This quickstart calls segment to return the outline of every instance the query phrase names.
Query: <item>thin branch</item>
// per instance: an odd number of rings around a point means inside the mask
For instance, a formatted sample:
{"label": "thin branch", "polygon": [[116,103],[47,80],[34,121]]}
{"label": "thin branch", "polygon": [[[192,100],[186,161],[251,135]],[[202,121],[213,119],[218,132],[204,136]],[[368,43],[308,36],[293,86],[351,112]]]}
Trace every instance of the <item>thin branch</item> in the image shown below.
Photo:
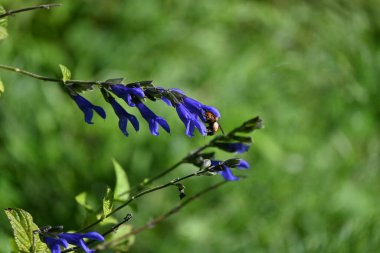
{"label": "thin branch", "polygon": [[121,242],[126,240],[130,236],[138,234],[157,225],[157,224],[162,222],[174,214],[178,212],[187,205],[200,197],[205,194],[211,191],[216,189],[221,186],[225,184],[230,181],[223,181],[208,187],[200,192],[190,197],[167,212],[144,225],[140,227],[135,229],[128,233],[118,238],[113,240],[106,243],[101,244],[96,248],[100,250],[101,250],[113,245],[116,245]]}
{"label": "thin branch", "polygon": [[145,195],[149,193],[157,191],[170,186],[175,185],[179,182],[192,177],[201,175],[208,172],[212,170],[218,166],[212,166],[205,169],[197,171],[182,177],[174,179],[169,182],[165,184],[154,187],[141,192],[133,196],[129,197],[129,199],[121,205],[115,209],[103,218],[97,220],[91,224],[77,231],[78,232],[82,232],[87,230],[93,227],[101,222],[106,218],[107,218],[115,213],[128,205],[136,199]]}
{"label": "thin branch", "polygon": [[181,160],[167,169],[154,176],[153,177],[143,181],[136,186],[127,191],[120,194],[119,196],[122,196],[129,193],[133,191],[140,190],[162,177],[166,175],[174,170],[182,164],[186,162],[189,158],[197,154],[198,154],[205,149],[209,147],[210,143],[209,143],[202,146],[196,150],[192,152],[185,157]]}
{"label": "thin branch", "polygon": [[2,18],[19,13],[33,10],[40,9],[45,9],[49,10],[50,8],[55,7],[61,6],[61,4],[46,4],[42,5],[31,7],[24,8],[15,10],[11,10],[7,11],[3,14],[0,15],[0,18]]}
{"label": "thin branch", "polygon": [[[0,69],[3,69],[11,71],[18,73],[37,79],[45,81],[61,83],[63,83],[63,80],[61,79],[49,77],[44,76],[33,73],[22,69],[10,66],[0,64]],[[97,85],[108,85],[113,83],[108,82],[96,81],[92,81],[74,80],[68,80],[64,83],[71,84],[70,83],[80,84]]]}

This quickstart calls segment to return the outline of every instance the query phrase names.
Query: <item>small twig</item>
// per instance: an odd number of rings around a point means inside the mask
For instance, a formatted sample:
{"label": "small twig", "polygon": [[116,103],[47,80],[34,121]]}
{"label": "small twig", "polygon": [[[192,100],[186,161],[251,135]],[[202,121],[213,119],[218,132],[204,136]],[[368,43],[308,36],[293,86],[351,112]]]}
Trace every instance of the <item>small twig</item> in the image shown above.
{"label": "small twig", "polygon": [[214,169],[216,166],[212,166],[205,169],[197,171],[182,177],[174,179],[169,182],[165,184],[154,187],[141,192],[133,196],[129,197],[129,199],[121,205],[104,217],[87,226],[86,227],[79,230],[78,232],[82,232],[87,230],[93,227],[101,222],[106,218],[114,214],[115,213],[128,205],[136,199],[145,195],[149,193],[157,191],[170,186],[175,185],[179,182],[192,177],[201,175],[209,171]]}
{"label": "small twig", "polygon": [[205,194],[213,190],[214,190],[230,181],[223,181],[208,187],[200,192],[190,197],[167,212],[144,225],[138,228],[137,228],[126,234],[106,243],[101,244],[96,248],[100,250],[101,250],[113,245],[117,245],[119,242],[124,241],[129,237],[140,233],[147,229],[154,227],[154,226],[170,217],[172,215],[178,212],[184,207],[193,201]]}
{"label": "small twig", "polygon": [[40,9],[49,9],[53,7],[57,7],[62,5],[60,4],[45,4],[43,5],[42,5],[31,7],[24,8],[15,10],[11,10],[7,11],[3,14],[0,15],[0,18],[2,18],[19,13],[33,10]]}
{"label": "small twig", "polygon": [[122,196],[129,193],[133,191],[140,190],[162,177],[166,175],[174,170],[182,164],[185,163],[188,159],[196,154],[198,154],[202,151],[209,147],[210,143],[209,143],[202,146],[196,150],[192,152],[185,157],[181,160],[167,169],[154,176],[153,177],[143,181],[136,186],[127,191],[120,194],[119,196]]}

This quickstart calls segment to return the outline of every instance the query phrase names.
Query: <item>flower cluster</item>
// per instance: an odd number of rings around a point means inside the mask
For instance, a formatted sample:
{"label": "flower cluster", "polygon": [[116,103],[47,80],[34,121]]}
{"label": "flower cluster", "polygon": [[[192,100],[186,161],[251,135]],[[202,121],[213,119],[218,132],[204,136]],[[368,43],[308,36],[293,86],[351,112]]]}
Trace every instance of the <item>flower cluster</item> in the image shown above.
{"label": "flower cluster", "polygon": [[[143,103],[147,99],[154,101],[161,100],[170,106],[175,108],[180,119],[186,127],[185,134],[193,138],[195,129],[198,129],[201,135],[212,135],[219,129],[217,121],[220,117],[219,111],[215,108],[211,106],[205,105],[187,96],[180,89],[165,89],[161,87],[155,87],[150,80],[123,85],[125,84],[105,82],[101,84],[100,88],[104,98],[112,107],[119,120],[119,128],[125,136],[128,136],[127,125],[130,121],[135,130],[139,131],[139,123],[136,117],[125,110],[116,100],[113,95],[123,100],[130,107],[136,107],[141,115],[148,123],[151,134],[156,136],[159,135],[159,127],[162,127],[166,132],[170,133],[170,128],[165,119],[157,115]],[[105,111],[99,106],[94,105],[79,94],[78,94],[75,83],[67,86],[70,95],[84,114],[85,123],[92,124],[92,120],[94,111],[105,120],[106,116]]]}
{"label": "flower cluster", "polygon": [[69,244],[77,246],[81,248],[87,253],[91,253],[95,251],[96,250],[91,250],[86,244],[83,239],[85,238],[93,240],[102,241],[104,241],[104,237],[100,234],[96,232],[89,232],[84,234],[78,233],[60,233],[56,235],[51,234],[41,234],[41,240],[45,243],[46,243],[48,247],[51,251],[53,253],[61,253],[61,245],[64,249],[68,248]]}

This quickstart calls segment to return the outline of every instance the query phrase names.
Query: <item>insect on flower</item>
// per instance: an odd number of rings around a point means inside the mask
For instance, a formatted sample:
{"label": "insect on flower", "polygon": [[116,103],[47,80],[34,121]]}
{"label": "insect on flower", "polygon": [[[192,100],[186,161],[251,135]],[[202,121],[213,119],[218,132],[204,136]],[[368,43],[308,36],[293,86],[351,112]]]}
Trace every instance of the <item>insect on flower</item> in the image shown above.
{"label": "insect on flower", "polygon": [[218,122],[218,118],[219,119],[216,115],[209,111],[206,111],[205,113],[206,123],[208,123],[208,126],[206,127],[207,131],[207,135],[211,136],[212,135],[213,135],[220,129],[223,135],[224,135],[224,132],[221,126]]}

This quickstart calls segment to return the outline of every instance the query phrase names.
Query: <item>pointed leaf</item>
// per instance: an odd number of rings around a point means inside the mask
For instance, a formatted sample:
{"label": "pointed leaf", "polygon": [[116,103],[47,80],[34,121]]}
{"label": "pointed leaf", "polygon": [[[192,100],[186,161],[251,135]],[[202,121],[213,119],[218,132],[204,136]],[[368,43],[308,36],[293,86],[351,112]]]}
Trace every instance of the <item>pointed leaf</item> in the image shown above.
{"label": "pointed leaf", "polygon": [[35,252],[47,253],[49,251],[45,243],[41,242],[37,234],[34,235],[33,231],[38,230],[38,226],[34,223],[31,215],[27,212],[21,209],[15,208],[9,208],[4,210],[12,227],[15,241],[19,251],[24,253],[29,253],[33,252],[33,246],[37,247]]}
{"label": "pointed leaf", "polygon": [[[7,27],[7,17],[3,18],[1,18],[0,21],[0,40],[5,39],[8,35],[6,27]],[[6,11],[0,4],[0,15],[5,14],[6,12]]]}
{"label": "pointed leaf", "polygon": [[75,197],[76,202],[83,207],[89,211],[93,211],[94,209],[87,201],[87,192],[83,192],[79,194]]}
{"label": "pointed leaf", "polygon": [[4,85],[1,79],[0,80],[0,96],[4,93],[5,87],[4,89]]}
{"label": "pointed leaf", "polygon": [[2,40],[8,37],[7,29],[4,27],[0,26],[0,40]]}
{"label": "pointed leaf", "polygon": [[113,163],[116,177],[116,181],[114,193],[114,199],[120,201],[125,201],[129,198],[129,194],[128,192],[130,189],[130,187],[127,175],[125,171],[117,161],[113,160]]}
{"label": "pointed leaf", "polygon": [[105,197],[103,199],[103,212],[102,217],[104,218],[112,212],[113,202],[113,192],[110,187],[107,187],[107,189]]}
{"label": "pointed leaf", "polygon": [[65,84],[68,80],[72,79],[71,78],[71,71],[65,66],[61,64],[59,64],[60,70],[61,68],[62,76],[63,76],[62,79]]}

